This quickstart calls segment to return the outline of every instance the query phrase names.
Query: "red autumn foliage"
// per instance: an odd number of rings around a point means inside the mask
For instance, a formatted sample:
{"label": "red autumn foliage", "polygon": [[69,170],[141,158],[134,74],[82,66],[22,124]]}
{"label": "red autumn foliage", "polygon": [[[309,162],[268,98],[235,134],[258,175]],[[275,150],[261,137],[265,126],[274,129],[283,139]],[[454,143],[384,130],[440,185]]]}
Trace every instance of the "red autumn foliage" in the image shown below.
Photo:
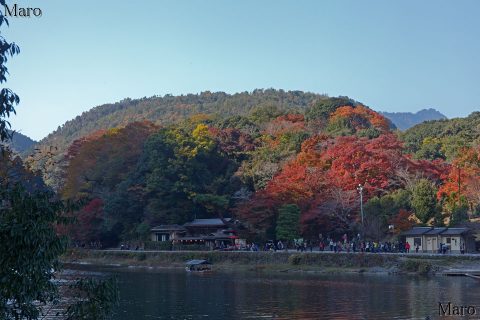
{"label": "red autumn foliage", "polygon": [[65,182],[61,192],[63,197],[69,199],[78,199],[84,197],[92,198],[92,194],[97,192],[97,188],[104,189],[107,184],[112,189],[119,183],[125,179],[127,175],[134,167],[143,149],[144,142],[158,127],[149,122],[138,122],[130,124],[123,128],[118,128],[98,131],[84,138],[75,141],[68,150],[65,157],[69,161],[64,173]]}
{"label": "red autumn foliage", "polygon": [[276,212],[276,202],[263,190],[259,190],[250,200],[243,203],[235,209],[235,215],[248,224],[248,228],[253,232],[257,234],[263,233],[269,228],[270,228],[275,221],[277,213]]}
{"label": "red autumn foliage", "polygon": [[240,218],[247,220],[251,218],[247,212],[246,208],[265,207],[264,203],[269,202],[268,216],[270,220],[275,219],[277,208],[284,204],[297,204],[302,210],[301,222],[304,234],[313,234],[330,230],[347,228],[358,220],[359,198],[357,188],[360,183],[363,187],[363,197],[364,203],[374,196],[380,196],[400,187],[404,187],[398,177],[398,172],[403,171],[410,175],[416,175],[439,181],[448,166],[444,162],[415,161],[402,153],[403,147],[395,134],[383,134],[377,138],[371,139],[351,136],[332,138],[320,135],[311,137],[303,142],[301,151],[294,160],[286,164],[278,174],[270,181],[262,192],[256,194],[240,212]]}
{"label": "red autumn foliage", "polygon": [[280,116],[269,122],[265,127],[264,133],[277,137],[287,132],[297,132],[305,130],[305,120],[303,114],[288,114],[286,115]]}
{"label": "red autumn foliage", "polygon": [[96,140],[100,138],[108,133],[108,130],[102,129],[103,130],[98,130],[85,137],[82,137],[72,142],[72,143],[67,150],[65,154],[65,158],[66,160],[70,160],[72,159],[79,154],[82,147],[87,143]]}
{"label": "red autumn foliage", "polygon": [[364,185],[364,191],[365,199],[378,195],[390,189],[392,180],[394,180],[396,169],[405,164],[405,159],[402,154],[402,146],[394,134],[386,134],[374,139],[359,138],[352,136],[337,138],[335,144],[325,150],[322,156],[330,166],[326,174],[327,179],[334,185],[344,190],[355,190],[359,184]]}
{"label": "red autumn foliage", "polygon": [[68,213],[65,217],[73,218],[73,222],[65,225],[58,225],[56,229],[59,234],[68,236],[78,244],[87,244],[92,241],[99,241],[101,234],[101,230],[103,223],[103,200],[96,198],[87,203],[82,209],[74,213]]}
{"label": "red autumn foliage", "polygon": [[463,148],[456,159],[454,159],[444,178],[444,183],[439,189],[437,194],[438,198],[455,196],[454,197],[453,201],[458,200],[460,196],[466,197],[469,202],[476,205],[480,203],[480,184],[479,180],[480,174],[480,150],[472,148]]}
{"label": "red autumn foliage", "polygon": [[319,171],[314,168],[310,168],[305,165],[295,162],[291,162],[284,167],[281,172],[270,181],[265,189],[266,194],[268,195],[278,203],[287,204],[296,204],[301,207],[305,207],[307,202],[313,197],[315,193],[319,192],[321,184],[320,181]]}
{"label": "red autumn foliage", "polygon": [[405,157],[409,160],[408,167],[409,171],[414,174],[423,178],[428,179],[432,181],[436,184],[439,184],[447,178],[451,169],[451,165],[447,163],[441,159],[436,159],[432,161],[424,160],[413,160],[408,156]]}
{"label": "red autumn foliage", "polygon": [[334,231],[338,229],[343,230],[347,229],[351,223],[355,221],[355,216],[352,214],[358,206],[358,196],[355,190],[350,190],[346,191],[334,185],[328,185],[319,193],[315,195],[308,209],[303,212],[301,219],[303,233],[306,234],[314,235],[318,233],[326,233]]}
{"label": "red autumn foliage", "polygon": [[78,222],[75,228],[75,238],[81,241],[87,241],[98,240],[100,237],[101,227],[103,224],[103,201],[98,198],[92,200],[79,212],[78,217]]}

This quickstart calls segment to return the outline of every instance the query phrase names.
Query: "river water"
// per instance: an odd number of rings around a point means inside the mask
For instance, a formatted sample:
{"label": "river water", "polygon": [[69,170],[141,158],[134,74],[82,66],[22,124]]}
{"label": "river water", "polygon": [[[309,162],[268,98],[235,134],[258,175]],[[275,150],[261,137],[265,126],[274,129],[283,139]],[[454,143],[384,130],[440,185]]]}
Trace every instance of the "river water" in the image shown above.
{"label": "river water", "polygon": [[[471,305],[476,307],[476,316],[469,319],[480,319],[480,281],[471,278],[459,277],[433,276],[429,277],[376,274],[328,274],[324,275],[279,273],[271,274],[248,272],[229,273],[215,272],[208,274],[188,273],[182,270],[163,270],[157,271],[114,269],[100,269],[104,273],[116,275],[119,281],[121,303],[114,318],[120,320],[145,319],[314,319],[424,319],[428,316],[432,319],[440,319],[445,317],[439,317],[439,302],[460,305]],[[451,317],[447,319],[468,319],[466,318]]]}

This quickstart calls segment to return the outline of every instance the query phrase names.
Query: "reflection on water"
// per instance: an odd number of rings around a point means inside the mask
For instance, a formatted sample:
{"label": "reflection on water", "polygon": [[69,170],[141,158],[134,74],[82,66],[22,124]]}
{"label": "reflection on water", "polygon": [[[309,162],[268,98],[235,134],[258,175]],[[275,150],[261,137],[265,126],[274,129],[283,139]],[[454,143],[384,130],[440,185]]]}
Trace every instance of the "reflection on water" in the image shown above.
{"label": "reflection on water", "polygon": [[428,314],[433,319],[438,318],[438,303],[450,301],[458,305],[475,305],[480,313],[480,290],[478,290],[478,281],[470,278],[437,276],[428,278],[400,276],[347,274],[335,275],[276,274],[272,275],[249,273],[226,273],[194,274],[181,271],[138,271],[132,272],[109,270],[118,276],[121,296],[121,304],[115,318],[120,320],[143,319],[425,319]]}

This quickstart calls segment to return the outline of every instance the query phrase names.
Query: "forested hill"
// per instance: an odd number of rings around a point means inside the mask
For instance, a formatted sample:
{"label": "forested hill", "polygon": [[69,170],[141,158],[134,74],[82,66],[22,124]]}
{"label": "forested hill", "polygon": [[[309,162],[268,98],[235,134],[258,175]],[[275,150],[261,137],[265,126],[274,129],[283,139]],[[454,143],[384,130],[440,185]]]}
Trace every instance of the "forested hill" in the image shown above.
{"label": "forested hill", "polygon": [[[300,237],[315,238],[320,234],[356,235],[361,227],[369,238],[381,239],[394,224],[396,232],[408,230],[415,221],[432,225],[458,225],[469,222],[469,216],[480,216],[480,160],[480,151],[477,147],[480,136],[480,113],[474,113],[467,118],[426,122],[400,133],[393,131],[394,127],[384,116],[347,97],[329,97],[308,93],[271,90],[257,90],[251,93],[228,94],[207,92],[198,95],[153,97],[97,107],[69,122],[42,141],[43,146],[37,146],[38,152],[26,160],[31,168],[42,171],[46,184],[54,189],[64,200],[83,200],[87,204],[74,214],[79,222],[66,231],[76,241],[87,243],[98,240],[109,245],[117,245],[119,241],[147,239],[151,226],[163,224],[182,224],[194,218],[234,217],[243,222],[244,236],[250,239],[295,239]],[[357,187],[362,186],[366,217],[365,226],[361,225]]]}
{"label": "forested hill", "polygon": [[480,112],[474,112],[465,118],[456,118],[445,120],[428,121],[417,125],[405,131],[402,135],[402,140],[405,142],[406,152],[414,154],[415,157],[426,159],[445,159],[450,161],[459,155],[462,148],[475,147],[479,145],[480,139]]}
{"label": "forested hill", "polygon": [[415,113],[407,112],[381,112],[381,114],[393,122],[397,128],[401,130],[405,130],[410,128],[418,124],[426,121],[447,119],[445,115],[436,110],[432,108],[427,109],[423,109]]}
{"label": "forested hill", "polygon": [[67,122],[39,142],[39,146],[54,146],[64,151],[74,140],[98,130],[124,126],[129,123],[146,120],[159,124],[168,124],[198,113],[216,114],[222,117],[248,114],[250,110],[260,106],[273,105],[282,110],[303,109],[319,100],[328,98],[324,95],[298,91],[287,91],[270,89],[266,90],[258,89],[250,93],[246,92],[231,94],[220,92],[213,93],[208,91],[197,94],[192,94],[177,96],[169,95],[138,99],[125,99],[116,103],[98,106]]}

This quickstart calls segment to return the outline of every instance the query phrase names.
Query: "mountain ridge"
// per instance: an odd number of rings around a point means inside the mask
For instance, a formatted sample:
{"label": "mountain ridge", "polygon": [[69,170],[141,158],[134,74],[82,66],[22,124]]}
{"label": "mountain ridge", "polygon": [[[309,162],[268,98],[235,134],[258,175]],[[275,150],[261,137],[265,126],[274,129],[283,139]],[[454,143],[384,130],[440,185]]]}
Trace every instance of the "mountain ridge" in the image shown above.
{"label": "mountain ridge", "polygon": [[[13,132],[12,140],[7,143],[8,146],[16,153],[22,154],[32,149],[33,147],[37,142],[29,137],[19,132],[13,131]],[[12,131],[9,130],[10,134]]]}
{"label": "mountain ridge", "polygon": [[447,117],[437,110],[433,108],[426,109],[421,109],[415,113],[409,112],[393,112],[379,111],[379,113],[386,117],[394,123],[397,128],[403,131],[408,129],[416,125],[426,121],[437,120],[443,120],[448,119]]}

